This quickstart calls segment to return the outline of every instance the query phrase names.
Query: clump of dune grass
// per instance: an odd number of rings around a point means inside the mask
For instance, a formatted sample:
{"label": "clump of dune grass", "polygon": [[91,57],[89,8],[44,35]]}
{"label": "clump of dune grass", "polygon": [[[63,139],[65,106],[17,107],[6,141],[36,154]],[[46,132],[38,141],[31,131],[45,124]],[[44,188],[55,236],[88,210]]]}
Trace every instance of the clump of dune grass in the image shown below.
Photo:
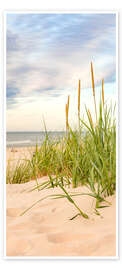
{"label": "clump of dune grass", "polygon": [[[91,71],[92,83],[93,99],[96,119],[94,121],[92,114],[89,109],[85,107],[87,119],[85,122],[80,115],[80,100],[81,96],[80,89],[80,81],[79,79],[78,92],[78,121],[79,125],[78,130],[72,130],[69,123],[69,96],[65,107],[66,117],[66,133],[63,138],[56,141],[49,137],[48,133],[45,128],[45,139],[40,146],[36,145],[35,152],[31,159],[26,159],[24,164],[17,165],[14,171],[10,169],[10,163],[7,170],[7,183],[22,183],[35,178],[36,184],[32,190],[38,189],[40,191],[43,189],[50,188],[51,190],[56,187],[59,187],[64,194],[50,195],[49,197],[54,199],[65,198],[75,207],[78,212],[72,219],[78,215],[88,218],[88,215],[82,211],[72,198],[76,196],[91,196],[96,199],[96,206],[95,208],[96,214],[99,214],[98,209],[102,207],[107,207],[111,204],[107,203],[106,197],[114,194],[116,187],[116,130],[115,109],[110,104],[109,106],[105,103],[104,96],[103,81],[102,79],[101,92],[101,97],[98,111],[97,111],[95,95],[95,86],[93,69],[93,65],[91,62]],[[82,185],[86,185],[89,189],[89,193],[69,193],[68,189],[71,185],[74,189],[80,185],[82,191]],[[38,178],[44,175],[48,175],[49,179],[41,184],[38,183]],[[47,197],[45,197],[34,203],[34,205]],[[24,211],[25,212],[32,208],[32,206]]]}
{"label": "clump of dune grass", "polygon": [[15,166],[14,164],[13,166],[14,160],[9,160],[7,164],[6,175],[6,183],[9,184],[18,184],[28,182],[30,179],[31,181],[32,176],[31,169],[29,165],[27,160],[23,160],[25,161],[23,163],[22,160],[18,160]]}

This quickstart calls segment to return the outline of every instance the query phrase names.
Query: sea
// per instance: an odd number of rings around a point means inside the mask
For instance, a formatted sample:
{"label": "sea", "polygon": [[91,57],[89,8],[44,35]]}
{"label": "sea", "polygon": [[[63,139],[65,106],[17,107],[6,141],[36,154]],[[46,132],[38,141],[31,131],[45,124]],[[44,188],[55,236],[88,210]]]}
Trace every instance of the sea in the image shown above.
{"label": "sea", "polygon": [[[45,132],[41,131],[35,132],[28,132],[22,131],[24,132],[7,132],[6,135],[6,146],[9,147],[22,147],[35,146],[36,144],[41,145],[45,138]],[[65,135],[65,132],[61,131],[51,131],[47,132],[50,138],[57,140],[61,138]]]}

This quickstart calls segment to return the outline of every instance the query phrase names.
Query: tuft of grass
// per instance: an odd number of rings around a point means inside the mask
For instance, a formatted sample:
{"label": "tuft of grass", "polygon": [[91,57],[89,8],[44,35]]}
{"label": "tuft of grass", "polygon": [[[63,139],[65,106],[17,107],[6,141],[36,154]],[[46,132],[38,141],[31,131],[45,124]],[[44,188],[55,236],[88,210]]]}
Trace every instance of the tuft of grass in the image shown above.
{"label": "tuft of grass", "polygon": [[[80,215],[85,218],[88,218],[88,215],[82,211],[72,198],[75,196],[92,196],[96,201],[95,213],[99,215],[98,209],[111,205],[107,202],[106,197],[114,194],[116,189],[116,128],[115,109],[110,104],[109,106],[105,103],[104,98],[103,79],[102,82],[102,91],[98,112],[96,108],[95,87],[93,68],[93,64],[91,63],[92,88],[95,108],[95,122],[89,109],[85,106],[87,119],[85,122],[80,115],[80,81],[79,79],[78,96],[78,118],[79,126],[78,130],[72,130],[69,124],[68,118],[69,114],[69,97],[65,108],[66,116],[66,132],[63,138],[55,140],[51,138],[45,128],[45,138],[40,146],[36,145],[35,152],[31,159],[25,159],[22,163],[18,162],[15,168],[11,168],[12,161],[8,161],[7,172],[7,183],[22,183],[35,178],[36,184],[32,190],[36,189],[40,191],[47,188],[53,189],[53,188],[59,187],[64,194],[51,195],[47,197],[55,199],[67,198],[70,203],[75,207],[78,212],[71,220]],[[82,185],[86,185],[89,189],[89,193],[79,193],[70,194],[67,189],[71,186],[74,188],[80,186],[82,191]],[[50,179],[39,184],[37,179],[44,175],[48,175]],[[42,197],[37,203],[43,199]],[[104,202],[104,206],[100,204]]]}
{"label": "tuft of grass", "polygon": [[10,165],[15,161],[13,160],[9,160],[7,165],[6,176],[6,183],[9,184],[18,184],[28,182],[31,178],[32,176],[31,169],[26,159],[23,163],[22,160],[18,160],[16,165]]}

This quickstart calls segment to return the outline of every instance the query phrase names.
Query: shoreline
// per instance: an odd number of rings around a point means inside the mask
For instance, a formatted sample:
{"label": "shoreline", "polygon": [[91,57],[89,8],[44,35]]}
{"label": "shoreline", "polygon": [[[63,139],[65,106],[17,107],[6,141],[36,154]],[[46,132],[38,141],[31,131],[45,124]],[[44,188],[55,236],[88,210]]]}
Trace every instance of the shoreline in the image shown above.
{"label": "shoreline", "polygon": [[[18,148],[16,149],[22,149],[20,148],[24,149],[29,148],[29,149],[37,147],[35,145],[29,146],[21,146],[17,145],[19,146],[6,146],[6,150],[10,150],[14,149]],[[39,146],[40,146],[40,145],[39,144]]]}

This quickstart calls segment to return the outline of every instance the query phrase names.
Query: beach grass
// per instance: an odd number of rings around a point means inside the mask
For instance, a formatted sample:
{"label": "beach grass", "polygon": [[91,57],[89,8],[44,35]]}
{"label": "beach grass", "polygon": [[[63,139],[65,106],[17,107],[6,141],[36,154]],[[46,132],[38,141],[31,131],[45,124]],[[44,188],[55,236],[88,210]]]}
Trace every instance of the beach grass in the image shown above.
{"label": "beach grass", "polygon": [[[45,128],[45,139],[40,146],[36,145],[34,153],[30,159],[19,160],[15,168],[12,168],[11,164],[8,160],[7,171],[7,183],[23,183],[35,178],[36,184],[33,190],[38,189],[40,192],[42,189],[59,187],[63,193],[54,196],[54,199],[65,198],[77,209],[78,213],[75,217],[81,214],[84,218],[88,218],[88,215],[81,210],[72,198],[74,196],[86,195],[94,197],[96,200],[96,214],[99,214],[98,209],[102,207],[106,207],[110,204],[106,201],[106,197],[114,194],[116,189],[116,130],[115,107],[106,104],[104,98],[104,94],[103,79],[101,82],[101,97],[98,112],[97,110],[95,94],[95,86],[93,69],[93,65],[91,62],[91,70],[92,86],[95,115],[95,121],[93,118],[92,114],[87,106],[85,107],[87,120],[83,120],[80,114],[80,100],[81,96],[80,87],[80,80],[78,87],[78,130],[72,130],[69,123],[69,95],[66,106],[65,104],[66,120],[66,132],[63,138],[55,140],[51,138]],[[90,193],[70,194],[68,191],[68,187],[72,186],[74,189],[81,185],[81,192],[83,184],[89,188]],[[50,179],[40,184],[39,185],[38,179],[46,174]],[[100,205],[103,201],[105,204]],[[53,194],[49,196],[53,198]]]}

